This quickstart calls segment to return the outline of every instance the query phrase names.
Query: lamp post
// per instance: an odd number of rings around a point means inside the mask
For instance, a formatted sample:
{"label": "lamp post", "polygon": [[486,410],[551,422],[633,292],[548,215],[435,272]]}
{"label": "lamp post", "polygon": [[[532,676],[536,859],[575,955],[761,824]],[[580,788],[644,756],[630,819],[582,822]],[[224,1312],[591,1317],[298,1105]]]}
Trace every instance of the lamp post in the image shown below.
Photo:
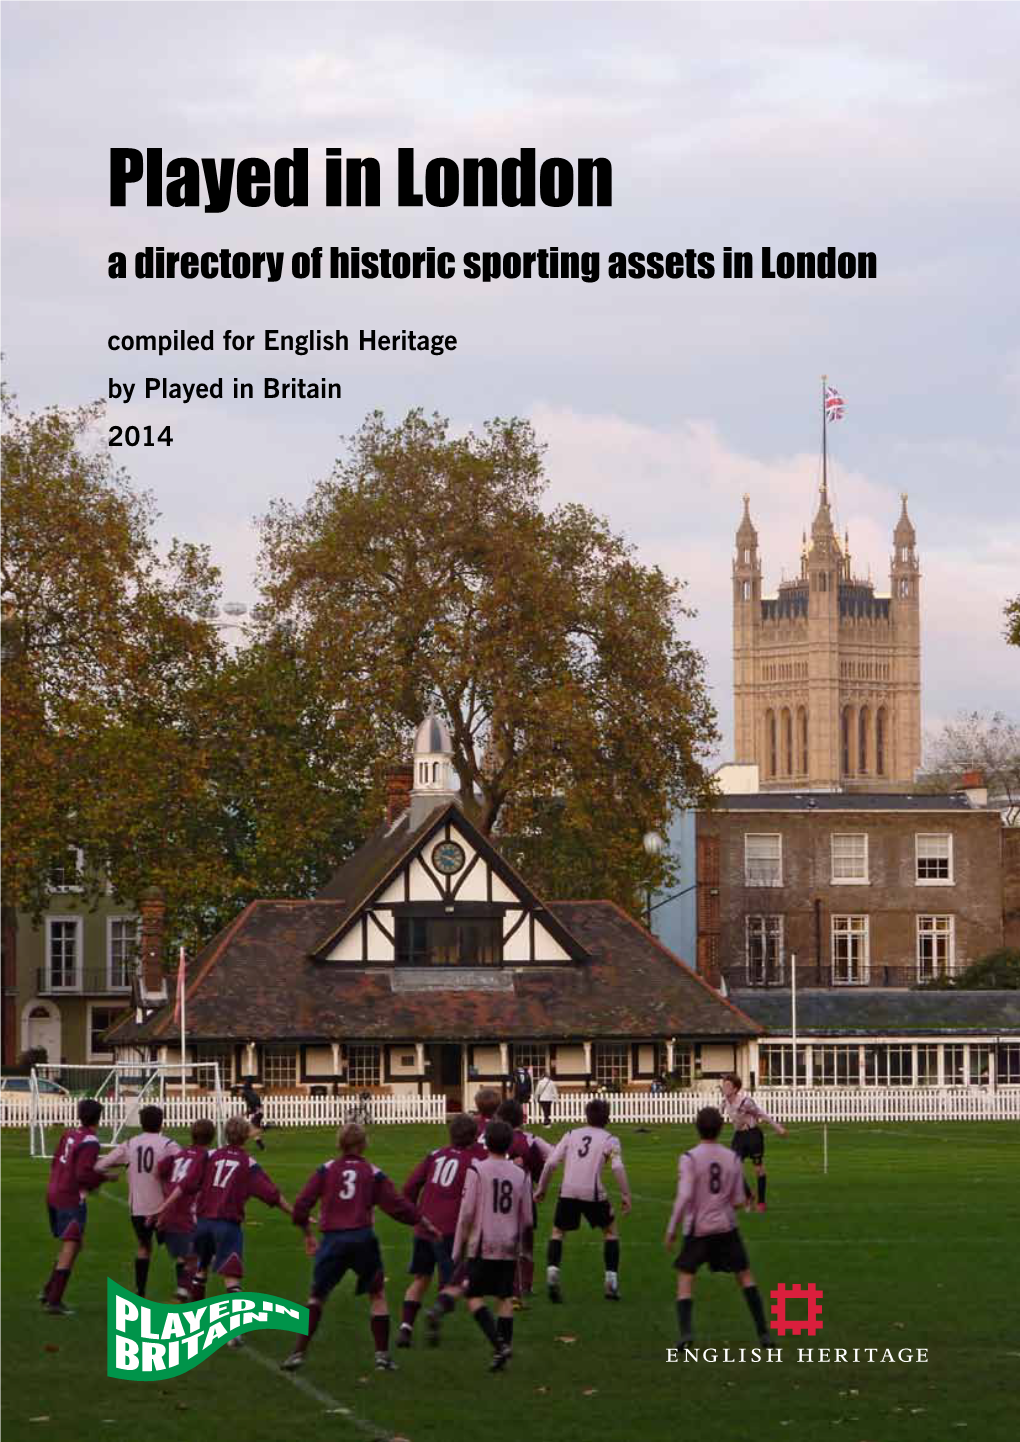
{"label": "lamp post", "polygon": [[[643,835],[642,844],[647,855],[653,860],[661,854],[665,847],[666,843],[661,835],[656,831],[650,830]],[[651,932],[652,928],[652,912],[654,908],[652,902],[653,888],[651,884],[646,884],[645,891],[645,917],[647,929]]]}

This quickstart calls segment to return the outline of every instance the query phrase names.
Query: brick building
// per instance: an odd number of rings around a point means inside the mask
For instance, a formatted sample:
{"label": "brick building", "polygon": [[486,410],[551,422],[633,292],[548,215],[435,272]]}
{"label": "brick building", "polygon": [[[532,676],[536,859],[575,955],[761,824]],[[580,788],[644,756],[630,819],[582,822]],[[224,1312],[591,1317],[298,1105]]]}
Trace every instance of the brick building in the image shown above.
{"label": "brick building", "polygon": [[965,795],[802,793],[723,794],[713,809],[696,814],[697,965],[706,980],[732,988],[790,986],[791,958],[796,955],[800,986],[832,988],[905,988],[959,972],[971,962],[1003,945],[1003,826],[998,812],[974,807]]}
{"label": "brick building", "polygon": [[96,900],[90,899],[83,883],[86,860],[80,848],[70,847],[66,856],[53,864],[48,874],[48,901],[39,919],[23,911],[5,916],[3,944],[4,987],[3,1064],[9,1068],[27,1051],[45,1052],[47,1062],[69,1064],[113,1060],[104,1034],[130,1004],[138,960],[139,914],[134,904],[117,902],[107,889]]}

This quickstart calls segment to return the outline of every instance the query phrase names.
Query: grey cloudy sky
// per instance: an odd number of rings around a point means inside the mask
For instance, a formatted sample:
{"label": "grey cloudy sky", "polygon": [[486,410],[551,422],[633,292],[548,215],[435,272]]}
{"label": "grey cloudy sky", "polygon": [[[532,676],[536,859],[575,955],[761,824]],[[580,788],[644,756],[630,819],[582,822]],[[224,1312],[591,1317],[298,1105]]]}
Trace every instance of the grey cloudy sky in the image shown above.
{"label": "grey cloudy sky", "polygon": [[[205,402],[112,406],[115,421],[174,426],[174,447],[124,453],[134,479],[157,494],[164,532],[210,543],[229,596],[253,597],[254,518],[275,496],[300,501],[368,410],[436,409],[464,427],[496,414],[528,414],[546,440],[553,498],[582,499],[606,514],[653,560],[686,579],[723,726],[730,721],[730,555],[743,492],[750,492],[770,587],[794,567],[818,482],[818,374],[827,370],[850,404],[836,435],[836,506],[860,568],[884,585],[900,491],[908,490],[924,571],[924,711],[929,726],[963,707],[1020,709],[1017,660],[1001,640],[1003,599],[1020,590],[1020,341],[1017,280],[1020,11],[1008,5],[18,4],[3,5],[4,346],[8,377],[25,408],[100,397],[109,380],[164,374],[175,380],[329,374],[345,387],[341,403]],[[878,279],[867,283],[794,281],[404,282],[109,281],[107,252],[160,244],[177,249],[307,249],[314,246],[520,250],[548,246],[588,250],[869,249],[878,253]],[[613,162],[614,206],[601,210],[412,210],[395,206],[395,159],[401,144],[430,155],[606,155]],[[203,211],[108,207],[109,147],[162,145],[165,156],[276,156],[307,145],[314,161],[309,209]],[[110,358],[108,334],[207,329],[410,329],[457,334],[457,354],[226,361],[221,353],[156,363]],[[383,163],[383,204],[378,210],[324,209],[317,161],[329,144]]]}

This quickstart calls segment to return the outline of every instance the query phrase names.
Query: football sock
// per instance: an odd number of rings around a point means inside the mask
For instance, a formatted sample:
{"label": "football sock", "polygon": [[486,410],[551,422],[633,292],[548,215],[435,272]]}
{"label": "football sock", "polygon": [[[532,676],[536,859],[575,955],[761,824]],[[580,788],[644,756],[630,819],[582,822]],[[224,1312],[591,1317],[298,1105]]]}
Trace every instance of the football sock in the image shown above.
{"label": "football sock", "polygon": [[184,1291],[188,1291],[188,1276],[187,1265],[184,1261],[176,1262],[176,1282],[179,1290]]}
{"label": "football sock", "polygon": [[494,1349],[499,1347],[499,1339],[495,1322],[491,1313],[487,1307],[483,1306],[473,1313],[474,1319]]}
{"label": "football sock", "polygon": [[389,1314],[378,1315],[372,1314],[370,1320],[376,1352],[387,1352],[389,1347],[390,1321]]}
{"label": "football sock", "polygon": [[745,1176],[744,1181],[744,1186],[745,1200],[749,1201],[752,1197],[752,1192]]}
{"label": "football sock", "polygon": [[513,1317],[498,1317],[496,1320],[496,1329],[497,1337],[501,1345],[508,1346],[512,1346],[513,1330]]}
{"label": "football sock", "polygon": [[413,1328],[414,1322],[421,1305],[418,1301],[405,1299],[403,1303],[402,1318],[402,1323],[410,1328]]}
{"label": "football sock", "polygon": [[54,1306],[60,1303],[70,1276],[70,1269],[54,1268],[54,1271],[47,1292],[47,1301],[49,1305]]}
{"label": "football sock", "polygon": [[743,1289],[746,1302],[754,1320],[758,1334],[766,1333],[768,1330],[765,1318],[760,1294],[756,1285],[752,1285]]}
{"label": "football sock", "polygon": [[693,1299],[678,1299],[677,1304],[677,1311],[681,1336],[690,1336],[693,1332]]}
{"label": "football sock", "polygon": [[618,1239],[607,1239],[604,1243],[604,1263],[606,1271],[615,1273],[619,1270],[620,1250],[620,1243]]}
{"label": "football sock", "polygon": [[454,1310],[455,1304],[455,1297],[449,1293],[441,1290],[437,1297],[435,1305],[435,1309],[440,1315],[444,1315]]}
{"label": "football sock", "polygon": [[42,1289],[42,1295],[44,1300],[48,1301],[50,1288],[56,1275],[56,1267],[54,1267],[48,1277]]}
{"label": "football sock", "polygon": [[559,1267],[561,1262],[562,1254],[562,1239],[550,1239],[547,1246],[547,1264],[552,1267]]}
{"label": "football sock", "polygon": [[321,1320],[322,1312],[322,1303],[317,1300],[310,1300],[308,1304],[309,1322],[308,1333],[297,1337],[295,1343],[295,1350],[301,1352],[306,1350]]}
{"label": "football sock", "polygon": [[530,1293],[533,1287],[534,1273],[534,1258],[529,1256],[520,1258],[518,1274],[521,1293]]}
{"label": "football sock", "polygon": [[766,1197],[766,1186],[767,1178],[764,1174],[757,1178],[757,1200],[759,1204],[764,1204]]}
{"label": "football sock", "polygon": [[204,1299],[206,1291],[206,1275],[203,1273],[196,1272],[191,1275],[190,1286],[192,1300],[199,1301]]}
{"label": "football sock", "polygon": [[146,1288],[150,1262],[148,1258],[136,1258],[134,1266],[135,1274],[135,1288],[136,1294],[142,1297],[146,1296]]}

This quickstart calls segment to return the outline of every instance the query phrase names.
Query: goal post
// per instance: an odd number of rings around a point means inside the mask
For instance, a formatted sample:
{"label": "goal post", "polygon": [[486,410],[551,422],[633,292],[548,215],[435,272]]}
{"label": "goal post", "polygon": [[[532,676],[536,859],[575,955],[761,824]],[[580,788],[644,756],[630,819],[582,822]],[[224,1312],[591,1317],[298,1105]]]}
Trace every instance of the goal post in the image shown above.
{"label": "goal post", "polygon": [[104,1149],[117,1145],[126,1134],[140,1128],[140,1112],[144,1106],[157,1105],[164,1110],[164,1127],[170,1131],[185,1129],[204,1116],[215,1123],[217,1144],[222,1144],[229,1099],[223,1088],[218,1061],[189,1061],[184,1079],[180,1062],[135,1061],[118,1063],[40,1064],[31,1069],[28,1102],[30,1156],[49,1159],[62,1130],[78,1125],[77,1110],[79,1101],[89,1096],[101,1102],[105,1110],[95,1130]]}

